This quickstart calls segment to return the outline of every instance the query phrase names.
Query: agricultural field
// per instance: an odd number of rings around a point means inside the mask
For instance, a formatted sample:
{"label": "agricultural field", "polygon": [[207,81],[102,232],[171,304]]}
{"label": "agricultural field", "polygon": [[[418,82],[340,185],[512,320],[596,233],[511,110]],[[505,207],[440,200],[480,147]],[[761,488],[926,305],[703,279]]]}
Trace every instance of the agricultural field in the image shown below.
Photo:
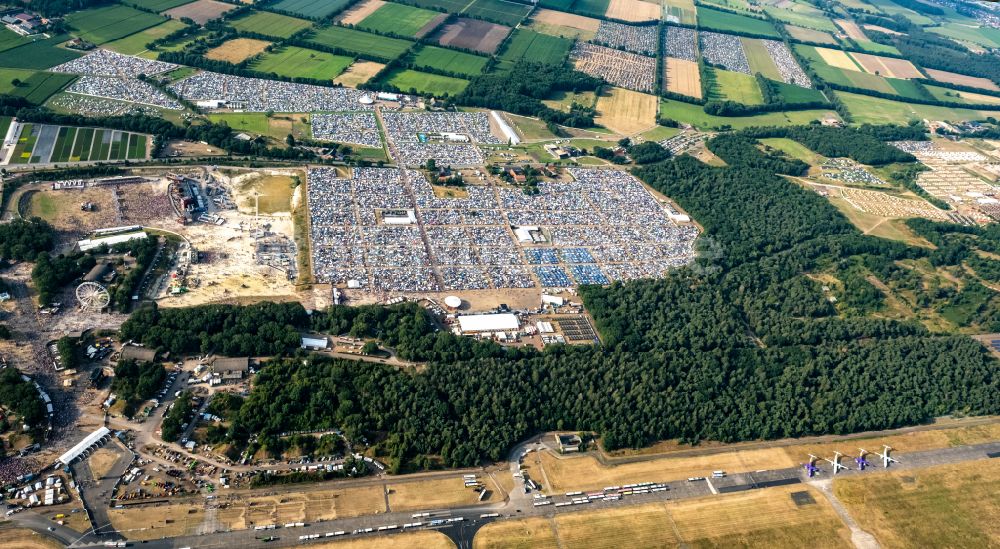
{"label": "agricultural field", "polygon": [[696,9],[693,0],[664,0],[664,5],[665,15],[669,17],[676,17],[678,23],[685,25],[693,25],[697,22]]}
{"label": "agricultural field", "polygon": [[266,41],[256,39],[244,38],[237,38],[229,40],[206,52],[205,57],[212,60],[223,61],[236,64],[263,52],[271,43]]}
{"label": "agricultural field", "polygon": [[459,18],[454,22],[443,27],[436,35],[436,40],[440,45],[476,51],[487,54],[493,54],[499,46],[511,31],[510,27],[478,20]]}
{"label": "agricultural field", "polygon": [[349,25],[353,26],[359,24],[376,11],[388,3],[384,0],[363,0],[353,5],[338,16],[338,20],[341,25]]}
{"label": "agricultural field", "polygon": [[595,36],[601,20],[583,16],[544,9],[538,9],[532,14],[529,28],[540,33],[571,39],[590,40]]}
{"label": "agricultural field", "polygon": [[572,41],[564,38],[537,33],[527,29],[520,28],[515,30],[514,34],[507,43],[503,52],[499,57],[500,62],[498,66],[500,70],[509,70],[517,63],[523,60],[531,62],[550,64],[560,64],[567,58],[569,51],[572,46]]}
{"label": "agricultural field", "polygon": [[701,106],[665,99],[660,102],[660,117],[672,119],[682,123],[690,124],[700,129],[712,129],[727,126],[738,129],[754,126],[782,126],[807,124],[813,121],[820,121],[828,117],[840,120],[835,111],[823,109],[799,111],[777,112],[741,117],[722,117],[710,115],[704,112]]}
{"label": "agricultural field", "polygon": [[147,136],[133,133],[107,129],[79,128],[61,126],[25,124],[21,128],[10,162],[16,164],[105,160],[145,159],[147,150]]}
{"label": "agricultural field", "polygon": [[1000,490],[1000,461],[985,460],[877,475],[870,478],[836,479],[833,484],[834,492],[863,529],[873,534],[883,546],[944,547],[994,547],[1000,545],[1000,533],[994,518],[1000,514],[1000,501],[995,496]]}
{"label": "agricultural field", "polygon": [[758,35],[780,39],[780,35],[768,21],[706,8],[698,8],[698,26],[703,29],[734,33]]}
{"label": "agricultural field", "polygon": [[450,13],[461,13],[470,2],[470,0],[410,0],[408,3],[421,7],[428,8],[433,8],[446,11]]}
{"label": "agricultural field", "polygon": [[269,6],[273,9],[297,14],[310,19],[322,19],[342,9],[351,3],[350,0],[282,0]]}
{"label": "agricultural field", "polygon": [[765,12],[774,18],[784,23],[830,32],[837,32],[837,27],[834,25],[832,20],[825,16],[822,11],[809,5],[796,3],[789,9],[785,9],[769,6],[764,8]]}
{"label": "agricultural field", "polygon": [[[22,69],[12,69],[0,68],[0,93],[22,97],[32,103],[40,105],[53,95],[64,88],[75,79],[75,75],[57,73],[39,72]],[[22,82],[17,86],[13,85],[14,78]]]}
{"label": "agricultural field", "polygon": [[123,3],[158,12],[162,12],[191,2],[194,0],[128,0]]}
{"label": "agricultural field", "polygon": [[983,119],[996,114],[992,111],[983,111],[968,109],[912,104],[845,92],[833,92],[841,99],[854,119],[854,123],[891,124],[899,124],[905,121],[926,119],[950,121],[954,122]]}
{"label": "agricultural field", "polygon": [[924,69],[930,78],[941,82],[979,88],[994,91],[1000,91],[1000,87],[988,79],[932,69]]}
{"label": "agricultural field", "polygon": [[611,90],[603,93],[597,98],[597,115],[594,122],[616,133],[623,135],[630,135],[647,130],[656,125],[657,96],[621,88],[611,88]]}
{"label": "agricultural field", "polygon": [[48,39],[39,40],[0,52],[0,66],[10,68],[46,69],[82,56],[82,53],[57,46],[68,40],[70,36],[64,35],[59,35]]}
{"label": "agricultural field", "polygon": [[785,25],[785,28],[793,40],[797,40],[802,41],[836,46],[839,43],[831,33],[790,25]]}
{"label": "agricultural field", "polygon": [[334,83],[342,85],[346,87],[355,87],[368,81],[384,68],[384,64],[358,59],[344,71],[344,72],[334,79]]}
{"label": "agricultural field", "polygon": [[923,76],[910,61],[903,59],[891,58],[862,53],[852,52],[851,55],[856,62],[867,72],[871,74],[876,74],[890,78],[908,79],[923,78]]}
{"label": "agricultural field", "polygon": [[30,39],[22,36],[4,27],[0,26],[0,51],[5,51],[30,42]]}
{"label": "agricultural field", "polygon": [[68,25],[77,31],[75,35],[94,44],[99,45],[128,36],[166,21],[164,17],[135,9],[124,5],[111,5],[71,13],[66,16],[65,20]]}
{"label": "agricultural field", "polygon": [[351,53],[388,60],[394,60],[404,53],[413,44],[405,40],[380,36],[365,32],[341,27],[332,26],[317,31],[307,40],[319,45],[338,48]]}
{"label": "agricultural field", "polygon": [[390,2],[386,2],[374,12],[357,24],[357,28],[383,33],[392,33],[398,35],[413,37],[421,36],[430,30],[425,28],[430,23],[438,18],[439,14],[433,11]]}
{"label": "agricultural field", "polygon": [[763,104],[763,96],[754,76],[736,72],[707,67],[705,76],[709,84],[709,100],[728,100],[749,105],[758,105]]}
{"label": "agricultural field", "polygon": [[487,525],[477,533],[473,543],[475,549],[503,549],[519,547],[589,547],[607,549],[622,547],[626,535],[628,548],[647,549],[667,547],[769,547],[782,548],[805,547],[840,548],[850,547],[850,532],[821,493],[814,488],[796,485],[673,502],[644,504],[635,506],[560,514],[551,519],[537,518],[498,522]]}
{"label": "agricultural field", "polygon": [[218,18],[224,14],[237,8],[237,6],[214,0],[196,0],[196,1],[168,10],[164,14],[176,19],[188,18],[201,25]]}
{"label": "agricultural field", "polygon": [[293,46],[284,46],[280,50],[266,53],[251,64],[251,69],[259,72],[272,73],[293,78],[297,77],[321,80],[331,80],[341,74],[354,62],[354,58]]}
{"label": "agricultural field", "polygon": [[280,38],[287,38],[296,33],[311,26],[309,21],[288,16],[267,12],[255,12],[250,15],[230,22],[230,26],[240,31],[255,33]]}
{"label": "agricultural field", "polygon": [[124,38],[104,44],[105,48],[120,53],[128,55],[137,55],[147,51],[146,44],[163,37],[171,33],[184,28],[187,25],[177,20],[171,19],[163,23],[131,35]]}
{"label": "agricultural field", "polygon": [[668,91],[697,98],[701,98],[702,92],[700,73],[697,62],[692,61],[667,57],[664,60],[664,70],[665,72],[663,81]]}
{"label": "agricultural field", "polygon": [[988,26],[974,27],[956,23],[949,22],[938,26],[928,28],[927,30],[941,35],[975,44],[989,48],[1000,48],[1000,29],[993,28]]}
{"label": "agricultural field", "polygon": [[958,102],[973,105],[995,105],[1000,104],[1000,97],[956,90],[945,87],[926,85],[923,87],[935,98],[943,101]]}
{"label": "agricultural field", "polygon": [[851,40],[856,47],[867,52],[878,54],[885,53],[883,54],[901,55],[898,49],[893,46],[878,43],[868,40]]}
{"label": "agricultural field", "polygon": [[876,7],[885,14],[891,15],[901,15],[915,24],[925,26],[933,25],[934,21],[930,18],[917,12],[901,6],[889,0],[865,0],[869,3]]}
{"label": "agricultural field", "polygon": [[416,71],[408,69],[401,70],[397,69],[386,75],[385,82],[394,86],[404,92],[410,92],[414,90],[419,94],[430,94],[435,96],[456,95],[462,92],[468,84],[467,80]]}
{"label": "agricultural field", "polygon": [[600,17],[605,16],[610,4],[610,0],[576,0],[572,6],[574,12]]}
{"label": "agricultural field", "polygon": [[574,3],[574,0],[540,0],[537,5],[542,9],[563,10],[563,11],[571,9]]}
{"label": "agricultural field", "polygon": [[760,73],[767,78],[778,81],[782,81],[781,73],[765,47],[760,40],[743,37],[741,39],[742,45],[750,66],[751,74]]}
{"label": "agricultural field", "polygon": [[658,21],[661,17],[662,8],[659,2],[648,1],[644,0],[611,0],[607,10],[604,15],[605,17],[630,22],[637,22]]}
{"label": "agricultural field", "polygon": [[208,119],[215,123],[224,122],[236,132],[243,132],[253,135],[261,135],[282,141],[290,134],[297,138],[311,138],[310,126],[303,120],[308,120],[308,114],[276,114],[270,117],[263,113],[212,113],[207,115]]}
{"label": "agricultural field", "polygon": [[413,64],[418,67],[428,67],[451,73],[459,74],[467,76],[474,76],[480,74],[488,61],[488,58],[458,51],[426,45],[421,45],[413,57]]}
{"label": "agricultural field", "polygon": [[656,96],[620,88],[613,88],[603,93],[597,98],[595,123],[621,135],[631,135],[654,127],[658,105]]}
{"label": "agricultural field", "polygon": [[554,109],[569,112],[574,103],[588,107],[592,107],[596,104],[597,97],[596,93],[591,91],[573,93],[573,92],[560,91],[556,93],[543,101],[544,104]]}
{"label": "agricultural field", "polygon": [[531,10],[531,6],[519,3],[514,3],[501,0],[474,0],[472,4],[467,7],[463,14],[473,17],[480,18],[504,25],[511,26],[517,25]]}
{"label": "agricultural field", "polygon": [[807,103],[826,100],[822,93],[817,90],[798,86],[781,82],[773,82],[772,84],[785,103],[791,104],[802,103]]}
{"label": "agricultural field", "polygon": [[866,41],[868,38],[863,31],[854,21],[846,19],[837,19],[835,22],[843,31],[848,37],[854,40],[861,40]]}

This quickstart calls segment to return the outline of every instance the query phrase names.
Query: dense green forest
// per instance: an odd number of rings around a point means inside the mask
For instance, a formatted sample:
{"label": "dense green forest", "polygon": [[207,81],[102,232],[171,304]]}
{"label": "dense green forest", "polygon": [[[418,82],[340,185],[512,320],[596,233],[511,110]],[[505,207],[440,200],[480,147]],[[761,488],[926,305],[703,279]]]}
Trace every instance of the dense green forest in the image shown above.
{"label": "dense green forest", "polygon": [[26,220],[19,218],[14,219],[8,223],[0,224],[0,260],[34,260],[37,254],[51,249],[54,244],[54,231],[49,224],[37,217]]}
{"label": "dense green forest", "polygon": [[23,379],[19,371],[15,368],[7,367],[0,370],[0,406],[14,412],[24,424],[34,427],[41,425],[47,416],[45,406],[35,386],[30,382]]}
{"label": "dense green forest", "polygon": [[138,362],[134,360],[122,360],[115,366],[115,376],[111,389],[126,404],[123,413],[130,418],[136,413],[137,407],[145,401],[152,398],[163,385],[167,375],[163,365],[149,362]]}
{"label": "dense green forest", "polygon": [[[281,347],[281,335],[299,326],[358,336],[376,335],[408,357],[430,362],[421,374],[381,365],[304,355],[272,360],[261,371],[226,436],[241,445],[254,433],[265,446],[278,432],[341,427],[350,440],[367,439],[376,445],[376,453],[397,467],[465,466],[483,459],[500,460],[513,442],[544,429],[598,430],[608,448],[644,445],[662,439],[738,441],[909,426],[946,413],[999,413],[997,365],[981,345],[966,337],[932,334],[918,323],[870,318],[867,313],[879,308],[884,297],[863,284],[862,268],[890,270],[903,261],[927,260],[935,251],[862,235],[826,200],[767,171],[742,164],[718,169],[684,156],[637,169],[636,175],[675,200],[702,224],[720,253],[699,262],[699,269],[681,269],[664,279],[581,287],[581,295],[603,338],[603,347],[551,346],[542,351],[506,349],[434,331],[425,313],[413,305],[389,309],[336,307],[307,319],[295,304],[185,311],[147,311],[130,320],[122,330],[148,341],[169,342],[175,350],[231,346],[242,330],[254,335],[246,348],[264,341]],[[839,313],[806,274],[834,269],[859,296]],[[752,158],[759,152],[752,140],[741,139],[726,144],[734,158]],[[184,343],[203,319],[210,322],[192,344]],[[270,315],[243,328],[239,319]]]}

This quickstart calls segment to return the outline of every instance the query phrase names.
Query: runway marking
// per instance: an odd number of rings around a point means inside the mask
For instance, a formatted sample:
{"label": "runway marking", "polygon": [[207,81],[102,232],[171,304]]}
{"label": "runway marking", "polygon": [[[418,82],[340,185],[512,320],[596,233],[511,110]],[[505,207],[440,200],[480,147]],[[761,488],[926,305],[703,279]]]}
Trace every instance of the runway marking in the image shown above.
{"label": "runway marking", "polygon": [[719,493],[712,483],[710,479],[706,476],[705,480],[709,488],[713,495],[718,495]]}

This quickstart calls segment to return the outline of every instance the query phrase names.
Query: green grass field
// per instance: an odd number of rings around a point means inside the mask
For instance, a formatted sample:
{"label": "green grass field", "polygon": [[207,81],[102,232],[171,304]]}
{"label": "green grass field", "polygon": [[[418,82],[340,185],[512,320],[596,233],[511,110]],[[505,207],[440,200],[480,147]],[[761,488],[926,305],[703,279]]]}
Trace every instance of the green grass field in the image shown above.
{"label": "green grass field", "polygon": [[754,126],[782,126],[807,124],[814,120],[821,120],[825,117],[831,115],[836,117],[836,113],[831,110],[812,110],[766,113],[754,116],[738,117],[719,117],[706,114],[701,106],[687,103],[669,100],[662,100],[660,106],[660,116],[696,126],[701,129],[713,129],[727,126],[738,129]]}
{"label": "green grass field", "polygon": [[897,55],[901,55],[898,49],[890,45],[881,44],[868,40],[851,40],[858,48],[866,52],[874,53],[878,54],[885,53]]}
{"label": "green grass field", "polygon": [[464,15],[483,19],[510,26],[518,24],[531,10],[531,6],[499,0],[476,0],[465,10]]}
{"label": "green grass field", "polygon": [[902,124],[911,120],[921,120],[925,119],[957,122],[958,121],[977,120],[996,115],[996,111],[983,111],[968,109],[912,104],[845,92],[831,92],[836,94],[844,103],[856,123],[889,124]]}
{"label": "green grass field", "polygon": [[825,101],[823,94],[815,89],[805,88],[798,86],[781,82],[774,82],[773,84],[777,89],[779,94],[785,102],[789,104],[806,103],[817,101]]}
{"label": "green grass field", "polygon": [[758,140],[763,144],[781,151],[790,157],[801,160],[811,165],[821,165],[827,158],[813,151],[801,144],[793,140],[786,138],[769,138]]}
{"label": "green grass field", "polygon": [[413,37],[431,21],[438,16],[438,12],[390,2],[383,5],[357,25],[357,28],[384,33],[392,33],[397,35]]}
{"label": "green grass field", "polygon": [[503,52],[499,57],[500,61],[498,68],[502,70],[509,70],[518,62],[522,60],[556,65],[563,62],[574,42],[565,38],[538,33],[524,28],[517,28],[509,38]]}
{"label": "green grass field", "polygon": [[28,163],[31,157],[31,152],[37,139],[38,127],[32,124],[24,124],[21,128],[17,143],[11,156],[11,163],[22,164]]}
{"label": "green grass field", "polygon": [[65,18],[68,25],[77,30],[77,36],[95,44],[99,45],[128,36],[166,21],[165,17],[141,11],[131,7],[120,5],[110,5],[71,13]]}
{"label": "green grass field", "polygon": [[21,36],[5,27],[0,26],[0,51],[4,51],[24,44],[31,41],[27,38]]}
{"label": "green grass field", "polygon": [[724,12],[707,8],[701,7],[697,9],[698,17],[698,25],[703,29],[724,31],[739,34],[749,34],[780,38],[779,34],[769,21]]}
{"label": "green grass field", "polygon": [[744,37],[741,40],[752,74],[760,73],[764,76],[773,80],[781,81],[781,74],[777,66],[760,40]]}
{"label": "green grass field", "polygon": [[405,92],[415,91],[419,94],[430,94],[435,96],[456,95],[462,92],[468,84],[467,80],[443,76],[406,69],[391,71],[384,80],[390,84]]}
{"label": "green grass field", "polygon": [[195,0],[125,0],[123,3],[132,5],[158,12],[162,12],[189,3]]}
{"label": "green grass field", "polygon": [[413,64],[418,67],[426,67],[435,68],[442,71],[469,76],[474,76],[480,74],[488,61],[488,58],[463,52],[423,44],[418,50],[413,59]]}
{"label": "green grass field", "polygon": [[292,46],[286,46],[275,52],[266,53],[250,67],[253,70],[266,73],[274,73],[282,76],[310,78],[321,80],[331,80],[342,73],[355,60],[351,57],[343,56]]}
{"label": "green grass field", "polygon": [[411,0],[407,3],[420,7],[441,9],[451,13],[461,13],[464,8],[471,3],[471,0]]}
{"label": "green grass field", "polygon": [[69,39],[68,35],[59,35],[49,39],[30,42],[21,46],[0,52],[0,66],[11,68],[46,69],[71,60],[80,57],[82,53],[58,47],[57,45]]}
{"label": "green grass field", "polygon": [[729,100],[749,105],[758,105],[763,104],[763,97],[755,78],[752,76],[736,72],[707,67],[705,76],[709,84],[709,100]]}
{"label": "green grass field", "polygon": [[105,44],[104,47],[122,54],[135,55],[147,51],[146,44],[153,41],[161,38],[171,33],[184,28],[186,25],[178,20],[171,19],[161,24],[147,29],[127,37]]}
{"label": "green grass field", "polygon": [[901,15],[909,20],[913,23],[919,25],[931,25],[935,23],[931,18],[896,4],[890,0],[866,0],[871,4],[883,12],[889,15]]}
{"label": "green grass field", "polygon": [[95,130],[92,128],[81,128],[77,133],[76,141],[71,152],[70,160],[73,161],[88,160]]}
{"label": "green grass field", "polygon": [[802,27],[836,33],[840,31],[829,18],[823,15],[823,12],[810,6],[805,6],[799,3],[796,7],[808,8],[796,11],[769,6],[764,8],[765,12],[774,18],[780,21]]}
{"label": "green grass field", "polygon": [[326,17],[332,13],[340,11],[350,4],[352,0],[283,0],[271,5],[273,9],[297,14],[308,18],[317,19],[321,19]]}
{"label": "green grass field", "polygon": [[572,6],[575,0],[541,0],[537,3],[540,7],[550,9],[561,11],[568,11]]}
{"label": "green grass field", "polygon": [[60,127],[50,161],[53,162],[66,162],[70,158],[74,141],[77,135],[77,128],[67,127]]}
{"label": "green grass field", "polygon": [[42,72],[35,72],[26,78],[22,78],[22,84],[16,88],[6,93],[24,98],[28,101],[34,104],[41,105],[50,97],[64,88],[74,80],[76,79],[76,75]]}
{"label": "green grass field", "polygon": [[214,113],[207,115],[209,120],[216,123],[224,122],[235,131],[258,135],[262,135],[283,141],[289,133],[296,137],[310,137],[311,133],[308,124],[302,120],[309,117],[305,114],[276,114],[269,118],[263,113]]}
{"label": "green grass field", "polygon": [[611,0],[576,0],[573,5],[573,11],[588,15],[603,17],[607,10]]}
{"label": "green grass field", "polygon": [[994,48],[1000,47],[1000,29],[989,27],[972,28],[968,26],[952,23],[946,23],[940,26],[927,28],[927,30],[945,36],[974,43],[985,47]]}
{"label": "green grass field", "polygon": [[267,12],[255,12],[250,15],[230,22],[231,27],[241,31],[257,33],[267,36],[279,38],[286,38],[312,25],[309,21],[283,15]]}
{"label": "green grass field", "polygon": [[394,60],[404,53],[411,46],[412,42],[400,39],[385,37],[361,31],[334,26],[332,26],[316,32],[309,40],[315,44],[337,48],[366,57],[372,57],[382,60]]}

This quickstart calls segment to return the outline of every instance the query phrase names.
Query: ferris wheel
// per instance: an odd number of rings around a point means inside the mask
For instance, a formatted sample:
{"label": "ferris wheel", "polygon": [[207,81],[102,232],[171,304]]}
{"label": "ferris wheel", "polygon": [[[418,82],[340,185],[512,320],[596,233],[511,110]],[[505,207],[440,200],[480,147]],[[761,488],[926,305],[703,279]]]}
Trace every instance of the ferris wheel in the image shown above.
{"label": "ferris wheel", "polygon": [[76,296],[79,303],[83,309],[88,310],[99,311],[110,304],[110,295],[107,289],[99,283],[87,281],[80,284],[76,290]]}

